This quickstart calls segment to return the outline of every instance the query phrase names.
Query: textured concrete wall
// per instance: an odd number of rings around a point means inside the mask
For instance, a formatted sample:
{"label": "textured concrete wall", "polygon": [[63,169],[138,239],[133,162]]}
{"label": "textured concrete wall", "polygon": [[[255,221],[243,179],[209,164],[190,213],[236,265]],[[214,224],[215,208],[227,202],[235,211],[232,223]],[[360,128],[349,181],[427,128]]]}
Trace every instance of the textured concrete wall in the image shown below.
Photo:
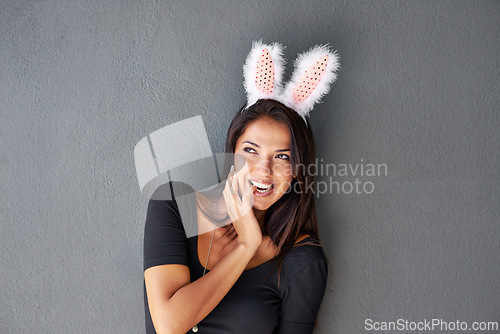
{"label": "textured concrete wall", "polygon": [[500,174],[499,169],[500,85],[500,5],[498,1],[242,1],[53,1],[3,1],[0,8],[0,333],[138,333],[143,332],[142,237],[147,201],[140,195],[133,159],[133,147],[142,137],[168,124],[202,114],[213,152],[221,152],[231,116],[245,101],[241,70],[252,40],[279,41],[288,47],[284,55],[290,60],[299,52],[317,43],[329,43],[340,52],[342,69],[330,95],[314,111],[310,120],[316,137],[318,158],[329,164],[387,164],[387,175],[321,175],[319,181],[374,183],[373,194],[326,193],[317,199],[321,234],[331,266],[331,276],[319,320],[317,333],[361,333],[367,317],[380,321],[440,319],[448,321],[500,321],[500,259]]}

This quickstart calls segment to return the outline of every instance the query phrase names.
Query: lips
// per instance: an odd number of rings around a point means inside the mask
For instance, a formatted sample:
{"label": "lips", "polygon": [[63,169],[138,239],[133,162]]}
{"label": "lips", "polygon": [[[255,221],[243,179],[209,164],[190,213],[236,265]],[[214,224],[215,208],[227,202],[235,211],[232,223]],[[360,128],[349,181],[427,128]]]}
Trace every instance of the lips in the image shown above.
{"label": "lips", "polygon": [[265,183],[255,179],[250,179],[251,183],[257,187],[256,191],[253,193],[257,196],[264,197],[269,195],[274,189],[274,184],[272,183]]}

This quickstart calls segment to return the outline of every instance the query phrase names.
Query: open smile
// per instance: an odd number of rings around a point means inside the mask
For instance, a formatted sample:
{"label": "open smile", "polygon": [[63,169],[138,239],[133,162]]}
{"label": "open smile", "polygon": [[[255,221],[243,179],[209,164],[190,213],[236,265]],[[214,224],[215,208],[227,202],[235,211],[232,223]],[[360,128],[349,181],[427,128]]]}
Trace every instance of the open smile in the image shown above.
{"label": "open smile", "polygon": [[257,188],[254,192],[254,195],[261,197],[265,197],[269,195],[274,191],[274,186],[276,186],[272,183],[264,183],[254,179],[250,180],[253,185],[257,186]]}

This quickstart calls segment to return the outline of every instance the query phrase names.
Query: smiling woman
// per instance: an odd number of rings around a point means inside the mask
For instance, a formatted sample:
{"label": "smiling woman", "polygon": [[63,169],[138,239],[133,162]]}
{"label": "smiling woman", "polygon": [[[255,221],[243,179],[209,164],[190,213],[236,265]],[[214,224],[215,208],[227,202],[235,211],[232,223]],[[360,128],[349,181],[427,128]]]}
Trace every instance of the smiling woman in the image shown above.
{"label": "smiling woman", "polygon": [[[225,148],[227,153],[234,154],[234,161],[225,183],[211,192],[220,196],[210,197],[203,193],[196,193],[194,205],[199,235],[187,239],[179,211],[178,200],[149,200],[144,242],[144,269],[146,293],[146,328],[148,333],[270,333],[312,333],[325,290],[328,270],[325,256],[319,242],[317,219],[313,193],[307,192],[303,185],[314,182],[306,167],[315,161],[314,141],[307,116],[309,107],[303,109],[302,102],[312,105],[307,99],[321,83],[321,75],[314,72],[316,80],[309,92],[300,95],[296,102],[290,101],[301,113],[277,100],[284,100],[275,94],[274,68],[271,61],[280,57],[276,45],[266,46],[256,43],[247,61],[247,70],[253,58],[257,66],[274,73],[251,72],[258,77],[254,81],[264,94],[254,101],[249,92],[248,100],[253,102],[236,113],[229,127]],[[271,87],[256,83],[262,77]],[[334,54],[319,55],[323,62]],[[207,229],[203,227],[216,225],[217,228]],[[246,76],[247,92],[250,85]],[[313,52],[315,60],[319,54]]]}
{"label": "smiling woman", "polygon": [[[254,207],[261,210],[267,209],[283,195],[289,187],[292,180],[292,176],[290,158],[290,137],[288,129],[286,126],[270,118],[262,117],[250,124],[244,133],[237,141],[236,146],[235,153],[240,154],[245,157],[248,167],[252,172],[250,181],[256,186]],[[287,154],[280,152],[287,152]]]}
{"label": "smiling woman", "polygon": [[255,104],[236,114],[229,128],[226,143],[226,152],[239,154],[245,157],[246,164],[250,170],[251,179],[273,185],[273,190],[261,194],[254,192],[254,210],[267,210],[266,234],[270,236],[283,252],[277,256],[278,262],[282,260],[287,251],[291,249],[295,240],[303,234],[311,235],[317,237],[317,221],[314,203],[314,194],[300,188],[313,182],[313,175],[307,174],[307,167],[315,161],[314,139],[310,128],[296,112],[275,100],[267,99],[258,100]]}

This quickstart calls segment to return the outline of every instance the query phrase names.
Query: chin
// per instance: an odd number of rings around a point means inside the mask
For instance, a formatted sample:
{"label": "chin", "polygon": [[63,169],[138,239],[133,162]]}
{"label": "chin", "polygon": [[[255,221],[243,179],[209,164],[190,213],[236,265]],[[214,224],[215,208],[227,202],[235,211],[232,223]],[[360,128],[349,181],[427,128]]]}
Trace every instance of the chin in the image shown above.
{"label": "chin", "polygon": [[266,210],[268,209],[279,200],[282,196],[281,196],[277,198],[272,198],[260,197],[254,194],[254,201],[253,208],[260,210]]}
{"label": "chin", "polygon": [[258,210],[265,210],[269,209],[270,205],[271,207],[273,203],[274,204],[274,202],[272,203],[259,203],[261,202],[257,200],[259,199],[255,199],[253,207],[254,208]]}

